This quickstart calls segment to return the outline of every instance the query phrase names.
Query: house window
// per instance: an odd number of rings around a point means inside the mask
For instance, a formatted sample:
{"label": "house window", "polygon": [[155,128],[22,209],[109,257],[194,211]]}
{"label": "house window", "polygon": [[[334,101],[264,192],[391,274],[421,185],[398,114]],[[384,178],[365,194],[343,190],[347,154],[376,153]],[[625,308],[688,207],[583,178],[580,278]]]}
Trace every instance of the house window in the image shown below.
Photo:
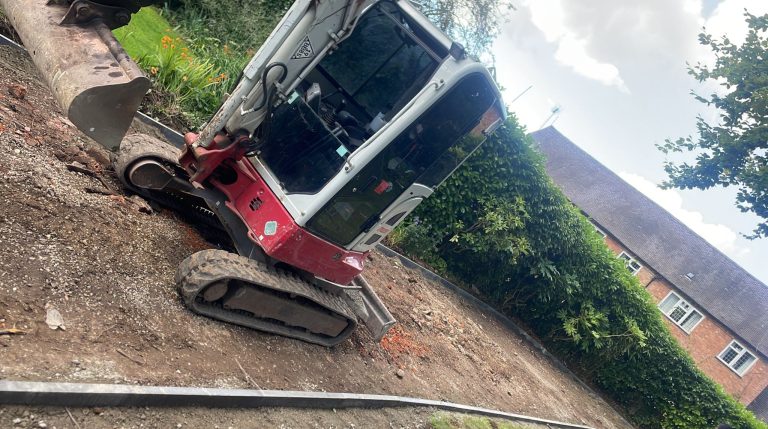
{"label": "house window", "polygon": [[624,260],[625,264],[629,270],[633,275],[637,275],[637,274],[642,267],[643,266],[627,253],[622,251],[617,257]]}
{"label": "house window", "polygon": [[670,292],[664,300],[659,304],[660,311],[687,333],[690,333],[695,327],[704,318],[702,314],[691,305],[674,292]]}
{"label": "house window", "polygon": [[744,348],[744,347],[734,340],[719,354],[718,358],[731,369],[739,375],[742,376],[749,370],[756,360],[755,356]]}

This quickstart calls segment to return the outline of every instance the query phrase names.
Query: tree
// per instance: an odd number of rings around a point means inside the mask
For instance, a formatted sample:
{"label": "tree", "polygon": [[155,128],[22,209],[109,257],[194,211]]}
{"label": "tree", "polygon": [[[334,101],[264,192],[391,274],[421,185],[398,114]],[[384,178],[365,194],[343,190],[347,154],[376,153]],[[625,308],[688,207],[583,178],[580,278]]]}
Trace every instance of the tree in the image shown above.
{"label": "tree", "polygon": [[463,44],[469,53],[478,56],[488,53],[491,45],[498,33],[507,13],[514,8],[510,0],[427,0],[418,3],[422,12],[436,25],[453,39]]}
{"label": "tree", "polygon": [[669,177],[662,185],[663,188],[697,189],[708,189],[717,186],[738,186],[736,205],[742,212],[752,212],[762,218],[750,238],[768,237],[768,33],[768,15],[757,16],[744,12],[749,31],[744,43],[739,46],[726,37],[717,39],[704,32],[699,35],[699,43],[710,48],[717,58],[713,66],[699,64],[689,68],[689,73],[700,82],[711,81],[720,85],[725,91],[725,95],[713,94],[706,97],[691,93],[698,101],[718,109],[720,114],[720,123],[712,125],[699,116],[697,120],[698,138],[689,137],[666,141],[664,145],[656,145],[664,154],[690,152],[696,154],[695,163],[675,163],[667,160],[664,167]]}

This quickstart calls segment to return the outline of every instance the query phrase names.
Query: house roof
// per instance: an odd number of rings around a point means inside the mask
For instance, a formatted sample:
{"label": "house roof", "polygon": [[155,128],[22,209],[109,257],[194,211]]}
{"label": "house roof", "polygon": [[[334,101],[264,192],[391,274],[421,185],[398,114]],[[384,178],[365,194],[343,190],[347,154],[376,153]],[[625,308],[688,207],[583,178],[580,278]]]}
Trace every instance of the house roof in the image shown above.
{"label": "house roof", "polygon": [[[548,173],[569,199],[643,262],[671,283],[676,288],[695,302],[697,306],[727,327],[756,351],[768,358],[768,287],[706,241],[665,210],[638,191],[550,126],[530,134],[547,158],[546,166]],[[685,277],[691,272],[694,278]]]}

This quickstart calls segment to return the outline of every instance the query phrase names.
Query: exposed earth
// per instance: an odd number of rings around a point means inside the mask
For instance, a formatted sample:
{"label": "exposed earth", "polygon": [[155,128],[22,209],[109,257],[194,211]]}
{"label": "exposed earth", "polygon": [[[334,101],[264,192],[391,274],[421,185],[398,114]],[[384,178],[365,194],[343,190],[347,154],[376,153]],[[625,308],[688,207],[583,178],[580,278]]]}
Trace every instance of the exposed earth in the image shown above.
{"label": "exposed earth", "polygon": [[[19,329],[23,334],[0,335],[0,378],[19,380],[123,383],[154,385],[202,386],[392,394],[438,399],[603,428],[630,427],[615,410],[542,355],[525,340],[447,290],[380,254],[372,254],[365,276],[400,323],[378,344],[361,328],[349,340],[330,349],[222,323],[193,314],[181,302],[173,281],[178,262],[196,251],[214,246],[171,211],[156,211],[138,197],[125,195],[111,170],[108,153],[77,131],[63,116],[24,53],[0,45],[0,253],[0,330]],[[304,411],[236,411],[250,417],[226,419],[231,410],[108,410],[121,418],[102,427],[140,427],[142,413],[153,415],[160,427],[188,426],[251,427],[242,422],[264,419],[268,426],[303,427],[318,421],[321,427],[350,427],[343,419],[307,418]],[[421,427],[429,414],[410,413],[415,419],[406,421],[387,411],[365,411],[399,427]],[[63,409],[29,410],[9,407],[0,416],[2,427],[20,412],[57,415],[66,426],[69,418]],[[45,318],[56,309],[62,318],[49,327]],[[75,410],[79,417],[95,419],[93,410]],[[181,419],[184,412],[202,420]]]}
{"label": "exposed earth", "polygon": [[[301,428],[401,428],[405,429],[434,428],[430,423],[434,417],[440,417],[457,428],[464,428],[459,424],[468,417],[476,422],[478,418],[460,414],[437,412],[428,408],[419,408],[324,410],[303,410],[272,408],[253,410],[184,408],[165,409],[159,408],[132,408],[110,409],[99,408],[10,407],[0,410],[0,428],[42,428],[41,423],[48,428],[76,428],[74,421],[82,428],[95,429],[122,428],[193,428],[229,429],[242,428],[278,428],[282,429]],[[472,426],[472,428],[525,429],[548,429],[545,425],[515,422],[496,419],[483,419],[492,426]]]}

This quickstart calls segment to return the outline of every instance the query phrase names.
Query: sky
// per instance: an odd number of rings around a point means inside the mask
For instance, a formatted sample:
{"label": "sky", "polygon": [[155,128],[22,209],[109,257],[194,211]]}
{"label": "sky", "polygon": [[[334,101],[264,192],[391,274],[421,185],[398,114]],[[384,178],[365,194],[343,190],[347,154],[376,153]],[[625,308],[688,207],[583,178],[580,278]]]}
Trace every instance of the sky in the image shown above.
{"label": "sky", "polygon": [[[755,215],[740,212],[735,206],[735,189],[685,190],[661,190],[658,186],[666,177],[663,167],[664,160],[681,161],[687,157],[678,155],[669,158],[655,148],[666,140],[695,134],[696,115],[701,115],[710,122],[717,120],[716,112],[695,101],[689,92],[708,94],[717,89],[712,85],[701,85],[688,74],[686,63],[713,63],[714,56],[697,42],[702,27],[715,36],[727,34],[732,41],[741,42],[748,31],[743,14],[745,9],[756,15],[768,14],[768,0],[654,0],[632,1],[600,0],[514,0],[515,11],[510,12],[493,47],[499,82],[504,88],[505,101],[529,132],[553,122],[559,131],[630,184],[660,205],[764,283],[768,284],[768,238],[750,241],[742,236],[751,232],[759,220]],[[559,114],[550,118],[554,107],[559,107]],[[525,91],[515,102],[511,101]]]}

